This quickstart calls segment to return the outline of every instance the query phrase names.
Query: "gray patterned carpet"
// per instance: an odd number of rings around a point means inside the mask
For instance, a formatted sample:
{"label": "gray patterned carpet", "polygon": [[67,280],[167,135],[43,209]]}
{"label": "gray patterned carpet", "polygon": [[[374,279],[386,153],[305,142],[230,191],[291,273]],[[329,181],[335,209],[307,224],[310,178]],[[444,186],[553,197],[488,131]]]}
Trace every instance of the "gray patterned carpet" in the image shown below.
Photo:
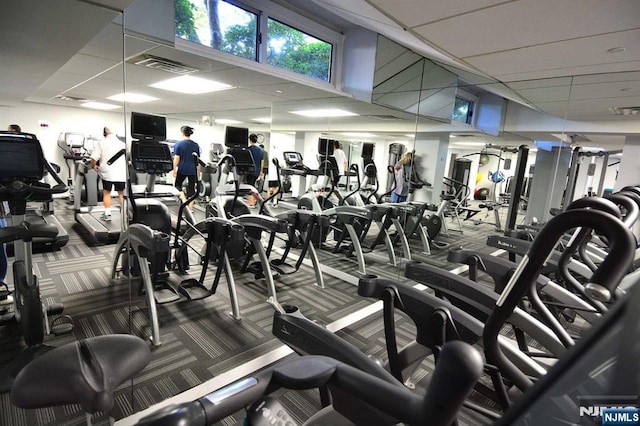
{"label": "gray patterned carpet", "polygon": [[[271,335],[272,309],[265,301],[267,294],[264,282],[248,274],[240,274],[235,264],[235,277],[243,320],[236,321],[228,314],[230,308],[226,283],[223,278],[216,295],[200,301],[175,303],[158,306],[163,345],[152,350],[152,362],[131,381],[117,390],[116,406],[111,414],[119,420],[202,383],[280,346],[279,342]],[[34,269],[40,280],[41,291],[45,302],[62,301],[65,305],[65,313],[73,317],[75,326],[74,334],[55,338],[47,336],[45,344],[59,346],[77,339],[112,333],[130,333],[145,338],[150,334],[144,298],[137,294],[137,283],[124,277],[114,281],[109,280],[113,246],[97,244],[76,222],[65,200],[55,200],[56,215],[70,234],[70,242],[58,251],[34,254]],[[325,290],[314,285],[313,271],[305,265],[298,273],[277,278],[278,296],[281,302],[298,305],[307,317],[329,324],[372,303],[359,297],[353,284],[331,276],[343,273],[357,277],[357,264],[354,258],[347,258],[319,249],[319,256],[325,272]],[[7,393],[0,395],[0,425],[83,425],[86,417],[78,405],[35,410],[22,410],[13,406]],[[367,353],[384,359],[384,338],[379,317],[374,316],[343,329],[339,333]],[[448,236],[439,236],[438,240],[450,244],[491,252],[484,244],[487,235],[493,231],[491,227],[464,222],[464,234],[452,230]],[[286,394],[284,398],[296,421],[301,422],[319,407],[316,393]],[[0,332],[0,363],[4,363],[23,349],[21,338],[16,337],[11,327],[1,327]],[[368,272],[404,280],[401,264],[396,268],[379,261],[367,262]],[[432,256],[414,255],[418,259],[449,270],[458,267],[446,262],[446,251],[433,250]],[[410,321],[399,317],[400,343],[409,341],[413,330]],[[469,425],[484,421],[466,413],[461,420]],[[169,282],[176,284],[186,277],[171,273]],[[97,415],[93,424],[108,424],[105,416]],[[200,272],[199,267],[193,267],[188,276],[197,278]],[[419,252],[419,241],[411,241],[414,253]],[[426,376],[433,366],[425,365],[422,376]],[[215,271],[212,266],[207,277],[212,280]]]}

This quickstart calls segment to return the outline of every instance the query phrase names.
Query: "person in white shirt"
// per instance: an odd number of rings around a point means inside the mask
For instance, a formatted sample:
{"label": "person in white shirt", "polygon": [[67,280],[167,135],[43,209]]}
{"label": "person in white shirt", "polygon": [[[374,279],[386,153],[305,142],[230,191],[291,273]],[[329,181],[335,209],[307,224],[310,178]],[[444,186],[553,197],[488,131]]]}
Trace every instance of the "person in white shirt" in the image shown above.
{"label": "person in white shirt", "polygon": [[107,220],[111,220],[111,207],[112,205],[111,192],[114,187],[118,193],[118,197],[121,207],[124,203],[124,193],[126,178],[126,155],[122,155],[115,161],[111,164],[107,164],[109,160],[122,150],[126,149],[125,143],[120,140],[108,127],[104,127],[103,132],[104,140],[100,141],[94,148],[91,155],[91,166],[99,175],[102,181],[104,212],[100,219]]}
{"label": "person in white shirt", "polygon": [[346,155],[342,149],[339,141],[335,141],[334,146],[334,156],[338,165],[339,175],[343,176],[348,167]]}

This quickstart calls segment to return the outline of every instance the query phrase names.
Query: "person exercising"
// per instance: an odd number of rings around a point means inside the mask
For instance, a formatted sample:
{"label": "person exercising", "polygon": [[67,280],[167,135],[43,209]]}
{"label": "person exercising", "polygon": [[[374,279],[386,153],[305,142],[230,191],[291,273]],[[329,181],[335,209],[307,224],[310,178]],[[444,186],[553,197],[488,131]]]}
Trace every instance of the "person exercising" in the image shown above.
{"label": "person exercising", "polygon": [[[189,198],[195,194],[197,181],[196,168],[197,165],[193,156],[193,152],[200,156],[200,147],[195,141],[191,140],[191,136],[195,130],[191,127],[185,125],[180,128],[183,138],[174,145],[174,166],[173,175],[175,178],[175,186],[182,194],[182,185],[188,177],[187,192],[186,197]],[[192,211],[195,200],[189,204],[189,209]]]}
{"label": "person exercising", "polygon": [[391,203],[401,203],[406,201],[409,193],[409,185],[412,169],[412,152],[406,152],[400,160],[394,165],[395,187],[391,195]]}
{"label": "person exercising", "polygon": [[[261,147],[257,145],[258,137],[254,133],[249,136],[249,149],[253,157],[254,165],[255,170],[253,174],[247,174],[245,177],[247,184],[255,187],[256,181],[258,178],[263,176],[263,166],[264,152]],[[248,195],[248,206],[252,208],[255,207],[256,203],[255,197],[252,195]]]}
{"label": "person exercising", "polygon": [[126,149],[125,143],[120,140],[108,127],[103,127],[103,133],[104,139],[96,144],[93,150],[90,158],[92,167],[99,175],[102,181],[104,211],[100,219],[107,221],[111,221],[111,207],[112,205],[111,192],[114,187],[117,192],[119,201],[121,208],[124,204],[124,193],[126,178],[126,156],[122,155],[114,162],[109,165],[108,161],[122,150]]}

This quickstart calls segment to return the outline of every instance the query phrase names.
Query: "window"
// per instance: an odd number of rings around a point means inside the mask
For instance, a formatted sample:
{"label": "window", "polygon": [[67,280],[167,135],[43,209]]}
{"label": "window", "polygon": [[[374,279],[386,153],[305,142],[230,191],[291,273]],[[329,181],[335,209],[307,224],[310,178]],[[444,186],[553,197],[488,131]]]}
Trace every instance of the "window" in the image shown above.
{"label": "window", "polygon": [[266,63],[324,81],[330,81],[332,45],[276,20],[268,18],[267,54]]}
{"label": "window", "polygon": [[[269,4],[269,10],[260,10],[235,0],[174,0],[176,38],[195,43],[257,62],[259,67],[270,65],[291,72],[299,74],[302,78],[316,82],[321,85],[328,83],[338,84],[340,78],[339,59],[337,64],[332,63],[334,56],[339,58],[342,46],[342,35],[318,23],[296,14],[277,4]],[[273,69],[265,66],[264,69],[273,73]],[[194,48],[185,45],[187,49]]]}
{"label": "window", "polygon": [[[234,55],[253,60],[257,60],[258,15],[224,1],[212,2],[206,2],[202,0],[175,0],[176,19],[176,36],[194,42],[220,50]],[[216,6],[211,10],[207,10],[207,4]]]}
{"label": "window", "polygon": [[452,115],[452,119],[456,121],[468,124],[472,123],[474,103],[472,101],[458,97],[456,97],[453,111]]}

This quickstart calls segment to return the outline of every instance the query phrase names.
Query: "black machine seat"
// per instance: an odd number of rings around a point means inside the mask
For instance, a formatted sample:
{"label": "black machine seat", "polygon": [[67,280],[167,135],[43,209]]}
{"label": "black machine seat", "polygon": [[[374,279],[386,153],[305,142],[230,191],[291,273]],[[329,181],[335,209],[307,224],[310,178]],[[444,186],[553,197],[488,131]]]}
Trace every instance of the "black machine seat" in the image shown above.
{"label": "black machine seat", "polygon": [[151,358],[148,344],[138,337],[129,335],[108,335],[94,337],[65,345],[50,351],[34,360],[21,371],[14,382],[11,392],[12,403],[23,409],[39,408],[78,403],[87,413],[109,412],[114,404],[113,392],[121,384],[132,377],[146,366]]}

